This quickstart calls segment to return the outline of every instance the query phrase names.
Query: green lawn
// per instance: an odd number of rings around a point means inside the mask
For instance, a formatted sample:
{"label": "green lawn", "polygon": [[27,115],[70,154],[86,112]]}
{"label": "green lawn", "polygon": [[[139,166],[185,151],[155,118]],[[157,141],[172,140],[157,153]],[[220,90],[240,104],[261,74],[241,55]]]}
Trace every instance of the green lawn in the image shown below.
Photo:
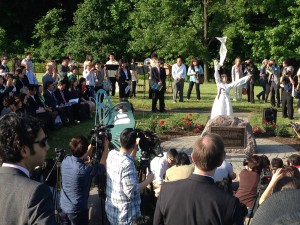
{"label": "green lawn", "polygon": [[[194,112],[199,110],[200,114],[197,119],[201,124],[205,124],[212,106],[216,93],[216,85],[213,83],[202,84],[200,88],[201,94],[201,99],[198,103],[196,100],[195,88],[193,91],[190,101],[186,101],[186,95],[188,87],[188,82],[186,82],[184,88],[184,102],[174,104],[172,98],[172,90],[169,86],[165,99],[166,108],[168,112],[166,113],[157,113],[154,115],[156,119],[165,119],[177,116],[178,118],[186,116],[188,112]],[[51,147],[49,152],[53,157],[53,151],[54,147],[62,147],[68,150],[68,143],[71,137],[78,135],[82,135],[87,136],[94,125],[94,119],[70,127],[64,128],[49,134],[50,138],[49,143]],[[250,113],[249,120],[252,126],[258,126],[262,127],[262,112],[263,108],[270,107],[270,103],[264,104],[256,99],[255,104],[251,104],[246,101],[246,95],[243,95],[243,102],[232,102],[234,112],[245,112]],[[138,111],[133,114],[136,120],[136,125],[142,129],[147,126],[145,125],[149,119],[153,114],[150,112],[151,108],[151,99],[148,98],[148,91],[145,92],[145,99],[142,92],[142,88],[138,88],[137,98],[130,100]],[[289,120],[281,118],[281,109],[279,109],[278,115],[277,124],[283,126],[288,126]],[[294,102],[295,110],[295,122],[299,119],[296,106],[298,101],[295,98]],[[255,95],[261,91],[261,86],[255,86]],[[114,104],[118,103],[118,97],[112,97],[112,101]],[[177,112],[173,112],[176,110],[184,110],[184,113],[180,114]],[[287,128],[291,136],[293,133],[291,128]],[[38,75],[38,80],[41,81],[41,74]],[[143,79],[138,82],[143,85]],[[145,89],[148,90],[148,86]]]}

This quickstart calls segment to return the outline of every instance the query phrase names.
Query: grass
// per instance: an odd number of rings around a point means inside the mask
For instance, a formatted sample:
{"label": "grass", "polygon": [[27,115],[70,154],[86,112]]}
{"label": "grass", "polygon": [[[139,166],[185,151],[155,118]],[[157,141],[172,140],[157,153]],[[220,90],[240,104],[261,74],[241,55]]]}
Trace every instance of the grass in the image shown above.
{"label": "grass", "polygon": [[[217,89],[215,83],[205,83],[200,86],[201,96],[201,100],[197,103],[196,98],[195,87],[192,93],[190,101],[186,101],[186,96],[188,88],[188,82],[185,83],[184,88],[184,102],[174,104],[172,98],[172,92],[171,83],[167,82],[168,87],[165,97],[165,101],[167,113],[157,113],[153,115],[151,112],[151,99],[148,98],[148,82],[146,79],[146,92],[144,98],[143,88],[138,88],[137,98],[129,100],[131,101],[137,111],[133,114],[136,121],[136,126],[142,129],[146,128],[147,122],[151,117],[151,116],[158,120],[162,119],[179,118],[186,116],[187,113],[191,112],[195,115],[196,111],[200,113],[196,120],[202,124],[206,124],[215,97],[217,93]],[[51,147],[49,153],[50,157],[54,155],[53,151],[54,147],[62,147],[67,150],[68,148],[68,143],[72,136],[81,135],[87,136],[92,128],[94,127],[94,120],[93,120],[83,122],[78,125],[60,129],[61,130],[49,134],[50,138],[49,143]],[[234,113],[241,112],[249,113],[249,121],[252,126],[258,126],[263,128],[262,121],[262,114],[263,108],[271,107],[269,103],[264,104],[256,99],[255,104],[251,104],[246,101],[247,97],[244,94],[242,102],[232,102]],[[281,117],[281,109],[278,109],[277,124],[283,126],[288,126],[290,121]],[[111,98],[113,104],[118,103],[118,92],[116,96]],[[263,89],[259,86],[255,86],[255,96]],[[295,108],[294,116],[297,122],[299,117],[297,113],[297,108]],[[293,137],[293,132],[291,128],[288,127],[289,135]],[[41,83],[41,78],[43,74],[37,74],[38,79]],[[139,80],[139,84],[143,84],[144,80]],[[183,111],[185,112],[181,114],[175,110]],[[294,101],[294,106],[296,106],[296,98]],[[232,97],[232,90],[231,92],[231,99]]]}

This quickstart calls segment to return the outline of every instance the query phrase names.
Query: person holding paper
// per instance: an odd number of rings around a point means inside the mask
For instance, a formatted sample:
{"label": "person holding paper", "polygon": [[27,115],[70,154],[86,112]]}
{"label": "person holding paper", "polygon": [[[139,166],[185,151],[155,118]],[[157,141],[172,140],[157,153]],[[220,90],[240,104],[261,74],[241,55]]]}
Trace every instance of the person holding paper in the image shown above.
{"label": "person holding paper", "polygon": [[245,83],[250,79],[251,75],[248,75],[235,81],[228,84],[227,81],[227,75],[225,74],[221,74],[220,76],[219,72],[220,66],[221,66],[217,60],[214,61],[215,70],[215,74],[214,74],[218,92],[213,105],[211,113],[211,120],[219,115],[233,115],[233,110],[230,99],[229,94],[231,89],[235,87],[237,87],[244,84]]}
{"label": "person holding paper", "polygon": [[126,62],[122,59],[119,61],[120,67],[118,71],[119,81],[119,100],[120,102],[124,101],[128,101],[129,93],[130,95],[131,79],[131,74]]}

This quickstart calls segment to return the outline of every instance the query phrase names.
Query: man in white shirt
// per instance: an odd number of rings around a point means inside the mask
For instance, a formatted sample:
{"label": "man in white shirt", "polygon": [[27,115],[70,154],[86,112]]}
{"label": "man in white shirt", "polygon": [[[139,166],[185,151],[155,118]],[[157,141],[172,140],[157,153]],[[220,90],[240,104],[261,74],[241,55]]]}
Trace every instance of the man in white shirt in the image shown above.
{"label": "man in white shirt", "polygon": [[94,97],[94,90],[95,86],[94,71],[92,70],[93,65],[91,61],[85,61],[84,64],[85,64],[85,68],[83,72],[83,76],[86,80],[86,85],[89,91],[90,97]]}
{"label": "man in white shirt", "polygon": [[177,58],[177,63],[172,66],[172,76],[174,80],[174,84],[173,99],[173,103],[175,103],[177,102],[176,97],[177,99],[177,94],[179,91],[179,102],[183,102],[183,94],[184,84],[184,80],[186,76],[186,67],[182,62],[182,58],[183,57],[179,56]]}
{"label": "man in white shirt", "polygon": [[34,66],[31,59],[32,56],[30,52],[28,52],[25,54],[25,58],[22,60],[21,64],[26,63],[24,62],[28,62],[30,67],[30,69],[34,74]]}
{"label": "man in white shirt", "polygon": [[[109,79],[112,85],[112,91],[111,95],[114,96],[115,96],[116,84],[118,77],[117,78],[118,74],[118,70],[106,70],[107,74],[107,77],[109,77]],[[109,58],[110,60],[105,63],[108,65],[119,65],[118,61],[114,59],[116,58],[115,57],[114,53],[110,53]]]}
{"label": "man in white shirt", "polygon": [[26,75],[29,81],[29,84],[34,85],[38,86],[36,85],[38,85],[38,81],[34,73],[32,72],[34,71],[31,71],[29,62],[25,61],[21,64],[24,66],[25,66],[26,71]]}
{"label": "man in white shirt", "polygon": [[165,173],[166,173],[167,169],[174,165],[175,163],[175,158],[178,153],[176,149],[170,149],[169,151],[164,153],[162,157],[155,157],[155,158],[151,160],[150,166],[151,170],[154,175],[155,178],[153,182],[154,188],[160,188],[163,182]]}

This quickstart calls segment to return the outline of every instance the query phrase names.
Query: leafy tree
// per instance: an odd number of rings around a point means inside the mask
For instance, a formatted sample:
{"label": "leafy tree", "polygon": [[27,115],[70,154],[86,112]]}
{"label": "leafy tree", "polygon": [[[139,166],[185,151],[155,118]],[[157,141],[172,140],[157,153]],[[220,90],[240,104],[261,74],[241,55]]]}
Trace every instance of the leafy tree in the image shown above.
{"label": "leafy tree", "polygon": [[80,4],[74,16],[74,25],[69,29],[67,38],[68,42],[68,51],[73,52],[78,61],[82,61],[84,54],[88,52],[92,54],[96,58],[101,59],[106,58],[109,52],[113,52],[118,55],[126,54],[127,44],[130,37],[129,33],[130,25],[127,18],[130,8],[132,7],[130,2],[125,0],[116,0],[112,1],[108,0],[86,0],[81,4]]}
{"label": "leafy tree", "polygon": [[0,27],[0,55],[3,55],[9,53],[7,52],[8,50],[7,41],[8,41],[6,33],[4,29]]}
{"label": "leafy tree", "polygon": [[48,11],[46,15],[38,21],[38,22],[35,26],[33,33],[33,38],[37,40],[38,45],[33,45],[30,50],[34,54],[35,58],[46,59],[59,59],[66,54],[64,50],[66,45],[65,33],[66,35],[66,28],[64,25],[64,20],[62,16],[64,12],[62,9],[53,9]]}

